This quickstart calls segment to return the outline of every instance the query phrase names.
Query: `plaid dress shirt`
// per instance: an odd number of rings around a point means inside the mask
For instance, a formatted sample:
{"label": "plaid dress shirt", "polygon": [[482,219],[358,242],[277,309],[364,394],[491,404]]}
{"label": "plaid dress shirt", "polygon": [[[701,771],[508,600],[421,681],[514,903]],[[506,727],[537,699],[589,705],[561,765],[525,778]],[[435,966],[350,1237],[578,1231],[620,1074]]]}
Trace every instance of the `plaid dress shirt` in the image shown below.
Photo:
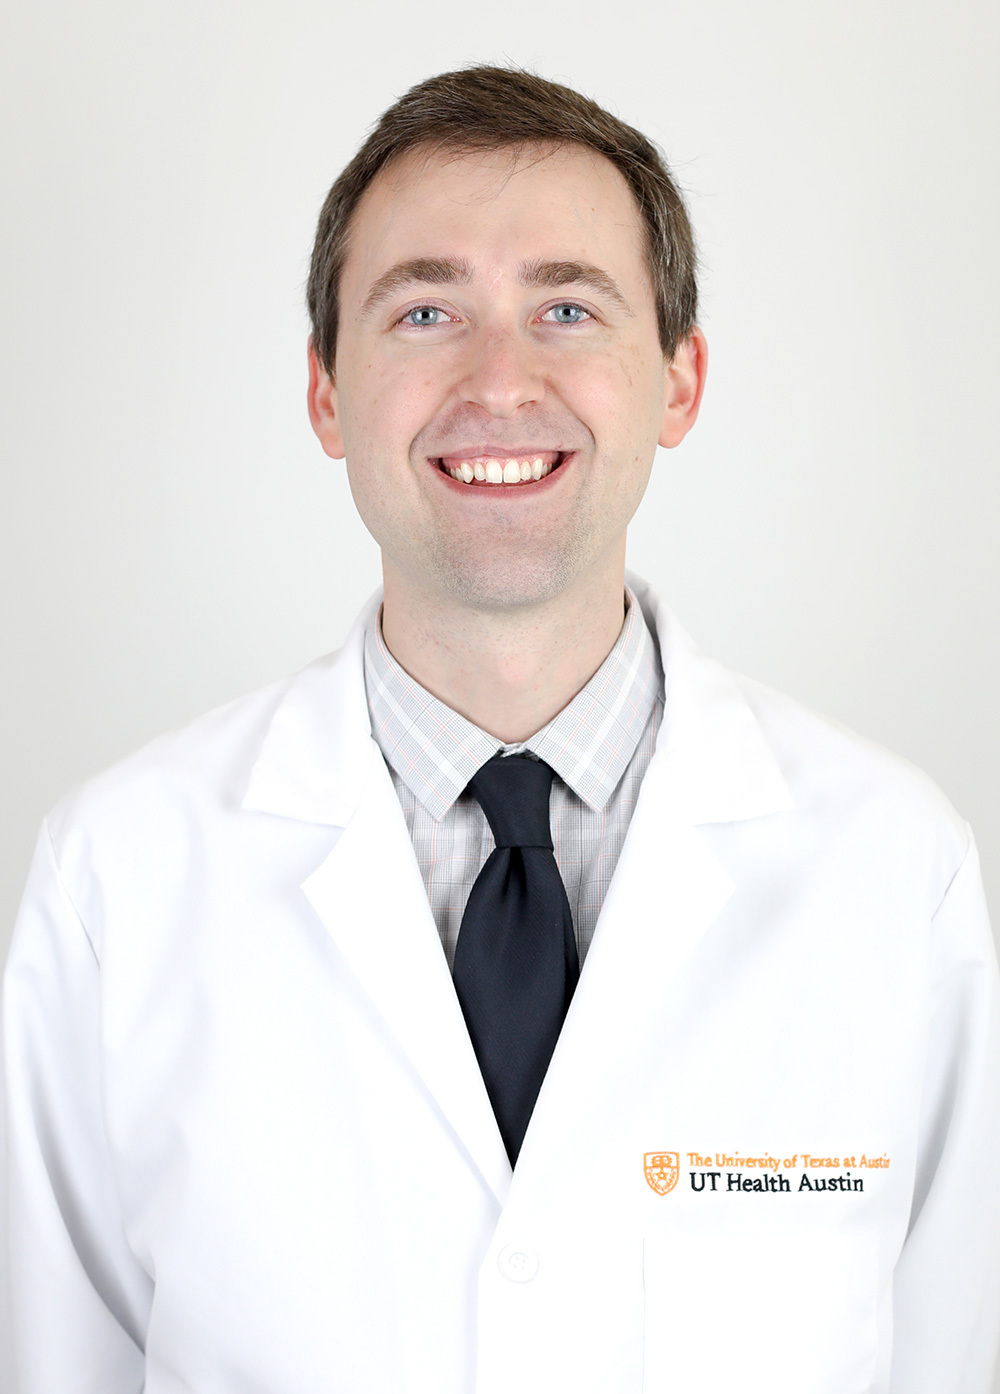
{"label": "plaid dress shirt", "polygon": [[380,609],[366,631],[364,672],[373,733],[387,763],[401,806],[449,966],[453,967],[460,924],[471,887],[495,844],[480,803],[465,789],[474,772],[500,750],[507,754],[530,752],[554,768],[550,814],[555,857],[567,891],[582,966],[613,873],[653,749],[663,706],[663,678],[658,651],[635,597],[626,586],[626,612],[622,630],[608,656],[589,682],[556,717],[522,744],[505,745],[435,698],[401,668],[384,644]]}

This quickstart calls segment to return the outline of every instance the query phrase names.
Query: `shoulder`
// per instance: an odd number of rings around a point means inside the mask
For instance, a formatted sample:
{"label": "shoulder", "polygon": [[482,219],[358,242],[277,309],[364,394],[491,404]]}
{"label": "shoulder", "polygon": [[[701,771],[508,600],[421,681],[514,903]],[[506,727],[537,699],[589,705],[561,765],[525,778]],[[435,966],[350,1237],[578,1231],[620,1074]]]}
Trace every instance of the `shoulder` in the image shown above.
{"label": "shoulder", "polygon": [[294,678],[286,678],[213,709],[178,728],[162,734],[92,778],[68,792],[50,812],[47,822],[57,856],[68,842],[82,833],[90,838],[113,829],[125,831],[147,825],[153,814],[162,818],[168,809],[192,813],[200,806],[210,804],[219,810],[238,807],[245,791],[246,782],[267,731]]}
{"label": "shoulder", "polygon": [[868,857],[879,860],[887,874],[894,865],[900,876],[922,882],[936,904],[970,851],[971,835],[968,825],[934,781],[916,765],[836,721],[763,684],[739,675],[732,675],[770,747],[790,791],[796,817],[801,827],[823,829],[834,855],[847,860]]}
{"label": "shoulder", "polygon": [[929,818],[965,825],[942,792],[927,774],[904,758],[833,719],[753,679],[735,673],[731,674],[779,761],[787,781],[806,801],[826,797],[850,802],[874,797],[893,799]]}
{"label": "shoulder", "polygon": [[911,763],[852,730],[757,681],[738,674],[701,652],[651,590],[633,577],[632,583],[658,641],[666,680],[667,737],[678,751],[674,761],[704,822],[731,822],[763,815],[757,829],[744,822],[747,841],[763,838],[787,873],[795,859],[835,878],[839,871],[859,884],[910,885],[925,903],[937,904],[970,849],[969,827],[930,778]]}
{"label": "shoulder", "polygon": [[[177,916],[193,913],[191,907],[249,884],[265,867],[288,863],[328,832],[327,806],[340,769],[362,766],[372,741],[363,725],[343,721],[345,690],[350,689],[355,709],[366,710],[363,677],[339,652],[265,688],[220,707],[157,739],[68,794],[46,819],[54,874],[102,960],[109,938],[145,938],[159,930],[166,935]],[[339,751],[354,752],[344,761]]]}
{"label": "shoulder", "polygon": [[177,729],[164,734],[67,795],[51,813],[48,821],[55,849],[81,829],[92,835],[113,831],[118,842],[128,841],[130,829],[149,838],[171,820],[193,823],[214,817],[237,816],[243,808],[260,809],[268,802],[282,802],[304,815],[321,811],[324,793],[359,762],[357,752],[370,734],[363,674],[363,639],[365,627],[378,604],[378,594],[363,609],[341,648],[312,662],[299,672],[219,707]]}

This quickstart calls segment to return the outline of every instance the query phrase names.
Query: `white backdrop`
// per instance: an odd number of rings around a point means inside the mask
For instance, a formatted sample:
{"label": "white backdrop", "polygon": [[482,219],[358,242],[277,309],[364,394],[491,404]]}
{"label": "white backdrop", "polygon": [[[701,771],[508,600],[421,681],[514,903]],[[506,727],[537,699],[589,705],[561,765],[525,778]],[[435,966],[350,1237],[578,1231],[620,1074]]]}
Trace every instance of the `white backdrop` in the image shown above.
{"label": "white backdrop", "polygon": [[376,550],[355,517],[342,468],[322,455],[305,421],[303,284],[316,213],[326,188],[383,106],[421,76],[475,59],[511,59],[582,88],[661,141],[689,195],[704,262],[704,318],[713,365],[701,422],[681,450],[662,455],[631,539],[631,564],[656,582],[704,648],[906,755],[931,773],[977,830],[994,908],[1000,904],[998,486],[997,9],[992,3],[858,0],[690,0],[542,8],[519,0],[482,11],[466,3],[358,5],[278,0],[32,0],[8,21],[1,89],[5,154],[2,548],[4,594],[2,951],[40,816],[64,790],[160,731],[334,648],[378,576]]}

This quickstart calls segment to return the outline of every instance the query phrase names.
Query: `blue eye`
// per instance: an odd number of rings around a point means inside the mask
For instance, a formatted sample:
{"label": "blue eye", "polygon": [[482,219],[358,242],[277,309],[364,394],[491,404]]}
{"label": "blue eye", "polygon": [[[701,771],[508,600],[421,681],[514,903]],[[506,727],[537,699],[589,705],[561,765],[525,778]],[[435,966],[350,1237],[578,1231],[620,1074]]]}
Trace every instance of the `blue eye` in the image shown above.
{"label": "blue eye", "polygon": [[590,317],[589,313],[581,306],[571,302],[567,302],[552,307],[546,313],[545,318],[552,316],[554,322],[568,325],[580,323],[585,319]]}
{"label": "blue eye", "polygon": [[403,316],[403,322],[407,322],[417,327],[431,327],[441,322],[442,311],[436,307],[428,306],[417,306]]}

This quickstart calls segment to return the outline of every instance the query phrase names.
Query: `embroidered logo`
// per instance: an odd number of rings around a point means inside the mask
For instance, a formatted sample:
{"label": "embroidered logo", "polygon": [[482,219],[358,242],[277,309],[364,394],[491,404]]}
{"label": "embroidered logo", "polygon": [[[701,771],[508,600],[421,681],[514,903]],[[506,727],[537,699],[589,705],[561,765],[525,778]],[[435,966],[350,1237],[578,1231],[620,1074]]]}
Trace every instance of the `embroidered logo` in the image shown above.
{"label": "embroidered logo", "polygon": [[679,1176],[679,1154],[675,1152],[653,1152],[644,1154],[644,1172],[647,1183],[657,1194],[664,1195],[670,1192],[676,1186]]}

